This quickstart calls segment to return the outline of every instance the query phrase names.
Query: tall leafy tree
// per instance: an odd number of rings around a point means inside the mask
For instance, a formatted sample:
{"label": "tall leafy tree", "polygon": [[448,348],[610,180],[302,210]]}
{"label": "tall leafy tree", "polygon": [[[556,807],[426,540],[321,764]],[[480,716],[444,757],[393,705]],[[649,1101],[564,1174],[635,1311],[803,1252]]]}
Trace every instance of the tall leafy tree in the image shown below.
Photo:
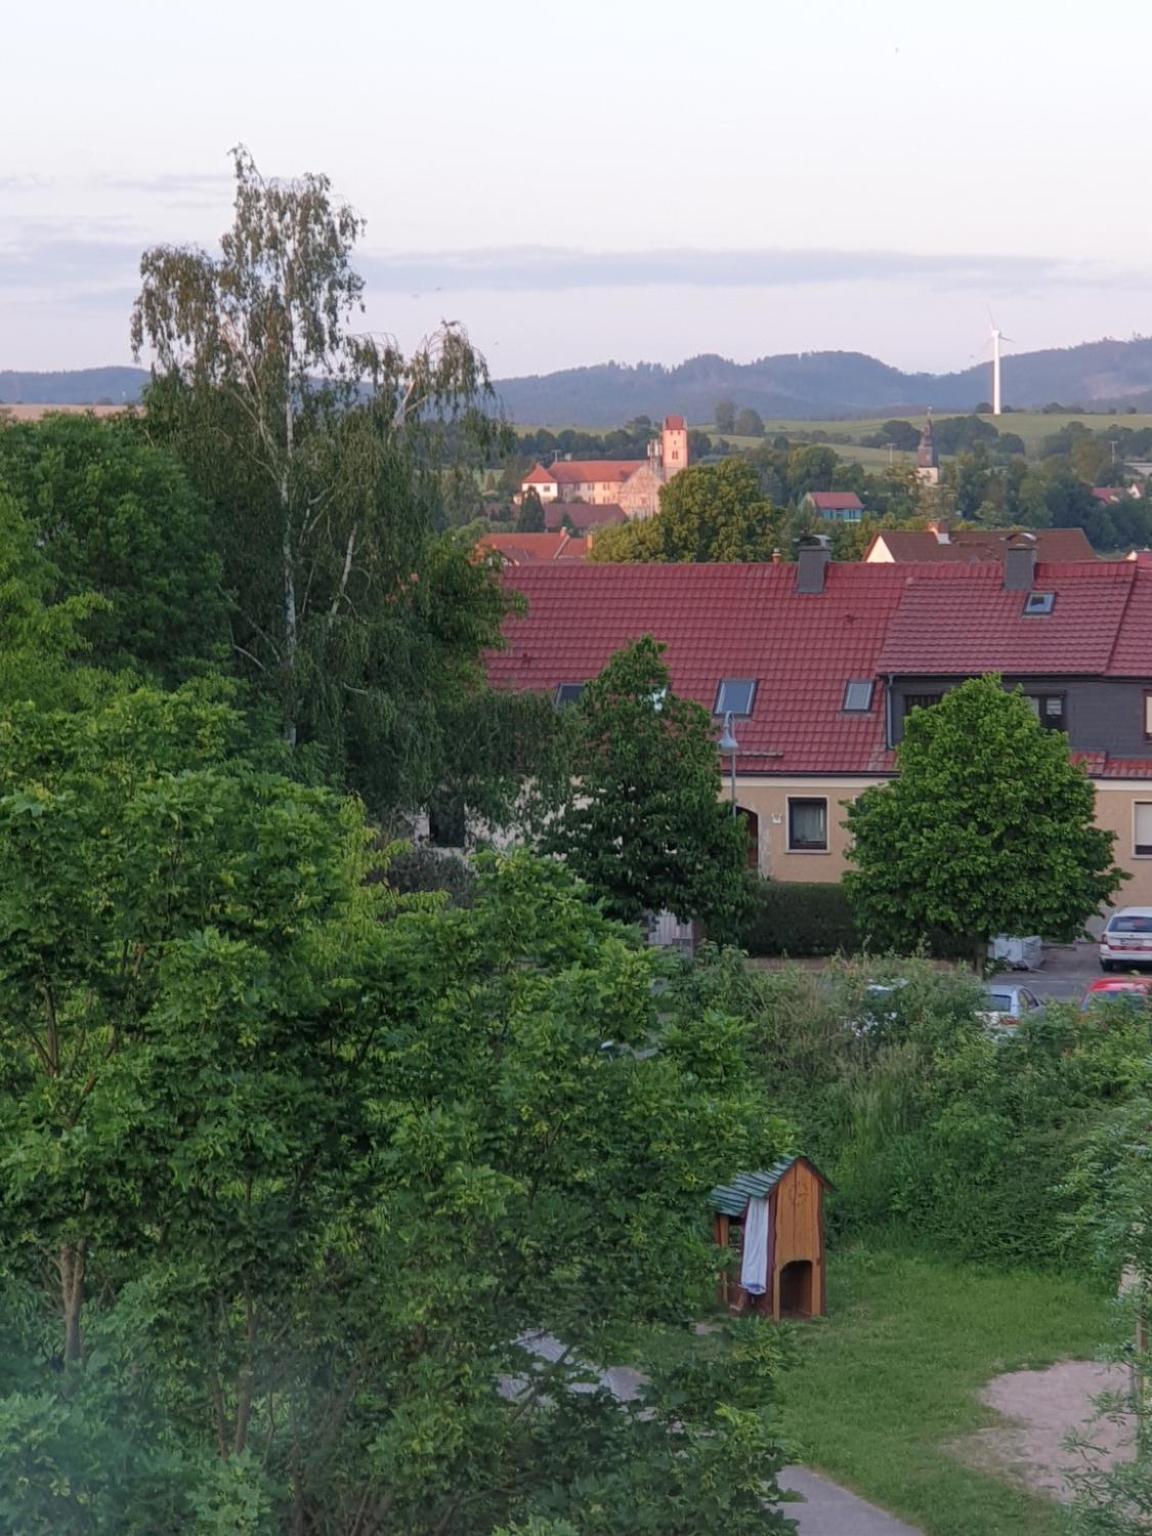
{"label": "tall leafy tree", "polygon": [[226,588],[231,595],[233,652],[243,675],[277,702],[288,742],[319,744],[353,784],[380,807],[417,800],[434,789],[443,745],[442,703],[480,687],[478,654],[497,639],[505,604],[495,575],[459,545],[434,540],[441,490],[437,452],[446,428],[491,429],[481,408],[489,391],[486,366],[459,327],[449,324],[407,358],[392,343],[355,333],[353,319],[363,306],[363,281],[351,263],[363,223],[318,174],[291,181],[265,181],[245,149],[236,150],[235,216],[216,257],[195,248],[155,247],[141,258],[142,287],[132,317],[133,349],[152,353],[155,379],[147,398],[149,431],[175,448],[215,511]]}
{"label": "tall leafy tree", "polygon": [[672,694],[661,647],[649,636],[617,654],[587,687],[580,701],[574,755],[576,790],[545,836],[548,849],[564,856],[570,866],[604,900],[607,910],[629,922],[648,912],[670,910],[683,920],[701,919],[714,936],[730,935],[738,924],[747,898],[745,826],[720,799],[719,759],[712,720],[701,706]]}
{"label": "tall leafy tree", "polygon": [[1039,934],[1052,940],[1070,940],[1119,887],[1123,874],[1112,862],[1114,835],[1095,826],[1095,792],[1083,768],[1070,760],[1064,734],[1041,728],[1020,691],[1006,693],[998,676],[964,681],[936,706],[911,713],[898,751],[899,775],[891,784],[869,788],[847,807],[846,824],[854,839],[845,883],[861,929],[872,944],[907,951],[934,935],[943,935],[981,965],[989,938],[998,933]]}
{"label": "tall leafy tree", "polygon": [[40,422],[0,425],[0,485],[20,502],[52,575],[47,596],[62,599],[93,593],[105,600],[93,607],[83,628],[92,663],[111,667],[131,666],[171,683],[228,657],[220,564],[208,515],[174,457],[145,440],[136,421],[52,414]]}
{"label": "tall leafy tree", "polygon": [[592,559],[605,562],[733,562],[769,560],[781,542],[781,516],[764,497],[756,468],[746,460],[728,459],[718,464],[693,466],[674,477],[660,492],[660,513],[655,517],[598,531],[590,553]]}
{"label": "tall leafy tree", "polygon": [[544,509],[539,496],[534,487],[530,487],[523,494],[516,520],[516,532],[543,532],[545,528]]}
{"label": "tall leafy tree", "polygon": [[728,399],[721,399],[716,402],[713,412],[713,423],[717,432],[731,434],[735,432],[736,418],[736,408],[734,402]]}

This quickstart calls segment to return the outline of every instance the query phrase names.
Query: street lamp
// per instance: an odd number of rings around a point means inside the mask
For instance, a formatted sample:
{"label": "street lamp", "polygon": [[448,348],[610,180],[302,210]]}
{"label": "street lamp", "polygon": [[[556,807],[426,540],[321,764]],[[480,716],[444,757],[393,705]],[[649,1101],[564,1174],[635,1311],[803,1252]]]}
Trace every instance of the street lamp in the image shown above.
{"label": "street lamp", "polygon": [[733,711],[726,711],[723,718],[723,731],[718,742],[720,752],[730,754],[731,814],[735,817],[737,813],[736,760],[739,744],[733,730]]}

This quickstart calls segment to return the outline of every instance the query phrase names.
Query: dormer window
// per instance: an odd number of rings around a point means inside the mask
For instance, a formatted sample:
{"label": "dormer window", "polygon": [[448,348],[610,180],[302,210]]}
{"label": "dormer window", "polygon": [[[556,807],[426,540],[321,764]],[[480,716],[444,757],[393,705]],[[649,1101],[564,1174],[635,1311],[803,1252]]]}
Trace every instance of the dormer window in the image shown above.
{"label": "dormer window", "polygon": [[1023,610],[1023,616],[1044,616],[1049,615],[1053,612],[1056,594],[1044,592],[1030,592],[1026,598]]}
{"label": "dormer window", "polygon": [[846,683],[842,706],[843,712],[856,713],[868,713],[872,706],[874,684],[872,680],[853,680]]}
{"label": "dormer window", "polygon": [[747,679],[725,678],[719,683],[713,713],[716,717],[731,714],[735,717],[748,718],[752,713],[757,687],[757,679]]}
{"label": "dormer window", "polygon": [[558,685],[554,694],[554,705],[559,708],[577,704],[580,700],[585,687],[584,683],[565,682]]}

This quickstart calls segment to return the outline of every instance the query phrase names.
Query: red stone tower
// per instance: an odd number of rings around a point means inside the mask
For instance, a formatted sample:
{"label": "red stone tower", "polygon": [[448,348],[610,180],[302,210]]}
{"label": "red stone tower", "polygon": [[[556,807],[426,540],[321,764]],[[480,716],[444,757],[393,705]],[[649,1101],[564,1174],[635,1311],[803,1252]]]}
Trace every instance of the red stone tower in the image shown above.
{"label": "red stone tower", "polygon": [[669,416],[664,419],[661,437],[663,475],[665,482],[689,465],[688,433],[685,419],[680,416]]}

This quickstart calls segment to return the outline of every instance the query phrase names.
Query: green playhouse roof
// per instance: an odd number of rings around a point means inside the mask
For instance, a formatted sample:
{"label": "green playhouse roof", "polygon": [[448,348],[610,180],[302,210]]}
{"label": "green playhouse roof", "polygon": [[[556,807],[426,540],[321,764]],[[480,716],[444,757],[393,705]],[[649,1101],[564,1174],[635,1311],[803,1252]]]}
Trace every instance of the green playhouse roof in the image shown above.
{"label": "green playhouse roof", "polygon": [[715,1187],[710,1194],[710,1203],[716,1211],[729,1216],[739,1216],[743,1214],[750,1200],[766,1198],[789,1170],[798,1162],[805,1162],[822,1182],[828,1182],[808,1159],[800,1155],[793,1155],[780,1160],[769,1169],[750,1173],[742,1173],[729,1185]]}

